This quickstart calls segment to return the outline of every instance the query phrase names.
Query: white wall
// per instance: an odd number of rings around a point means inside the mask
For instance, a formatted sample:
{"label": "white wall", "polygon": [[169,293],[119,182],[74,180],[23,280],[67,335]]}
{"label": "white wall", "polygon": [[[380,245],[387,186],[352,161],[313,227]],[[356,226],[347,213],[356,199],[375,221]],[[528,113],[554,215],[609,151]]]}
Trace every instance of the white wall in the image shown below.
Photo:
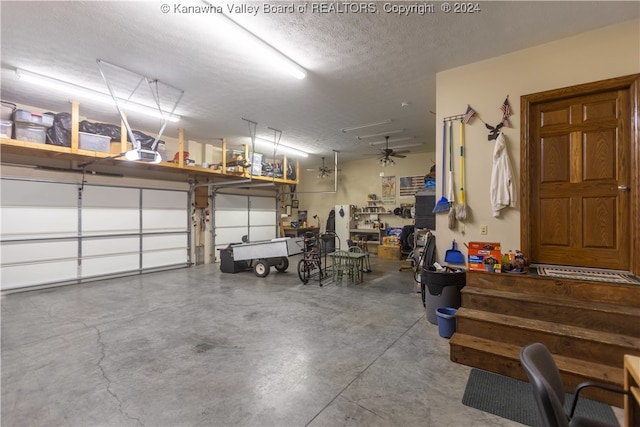
{"label": "white wall", "polygon": [[[415,197],[399,197],[399,177],[404,176],[423,176],[429,173],[430,168],[435,162],[435,153],[409,153],[405,159],[395,159],[397,165],[389,167],[380,167],[377,163],[376,157],[342,163],[339,161],[337,194],[303,193],[307,192],[334,191],[333,173],[329,179],[317,179],[317,171],[307,171],[301,166],[300,183],[297,187],[301,210],[307,210],[310,224],[317,225],[312,215],[319,215],[321,222],[322,231],[324,231],[329,211],[334,208],[336,204],[351,204],[361,207],[367,205],[367,196],[371,193],[381,196],[381,182],[380,173],[396,177],[396,204],[383,206],[387,209],[392,211],[402,203],[415,203]],[[409,219],[405,219],[392,215],[386,215],[380,218],[392,226],[397,228],[414,222]],[[332,157],[326,160],[326,165],[332,169],[334,164]]]}
{"label": "white wall", "polygon": [[[514,114],[510,117],[511,128],[504,130],[513,167],[519,183],[520,157],[520,97],[528,94],[636,73],[640,72],[640,21],[636,20],[608,27],[461,67],[441,72],[437,76],[437,141],[441,141],[441,122],[443,117],[464,113],[468,103],[476,111],[481,119],[493,126],[500,122],[502,113],[499,108],[507,94]],[[465,184],[466,200],[471,216],[465,223],[465,231],[448,229],[446,214],[437,214],[437,248],[438,258],[441,262],[453,239],[460,243],[458,248],[467,254],[462,242],[479,240],[502,243],[503,250],[520,249],[520,208],[506,208],[499,218],[493,218],[489,200],[489,188],[494,142],[487,142],[488,132],[483,123],[476,118],[466,128],[466,165]],[[488,225],[488,235],[480,235],[479,229],[481,225]],[[454,149],[454,167],[458,167],[458,151]],[[441,149],[438,143],[436,158],[441,161]],[[458,134],[456,125],[454,136],[457,143]]]}

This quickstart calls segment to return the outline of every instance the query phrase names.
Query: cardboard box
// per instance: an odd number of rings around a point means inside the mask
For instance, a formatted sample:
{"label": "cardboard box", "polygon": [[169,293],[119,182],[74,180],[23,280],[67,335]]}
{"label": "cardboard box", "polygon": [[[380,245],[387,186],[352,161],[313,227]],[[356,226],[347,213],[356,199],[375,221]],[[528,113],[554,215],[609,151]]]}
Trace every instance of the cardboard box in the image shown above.
{"label": "cardboard box", "polygon": [[399,260],[401,257],[400,250],[400,246],[394,245],[395,246],[387,245],[381,245],[378,247],[378,251],[377,255],[379,259],[384,259]]}
{"label": "cardboard box", "polygon": [[[500,243],[492,242],[470,242],[468,245],[468,269],[476,271],[494,271],[493,264],[487,264],[488,259],[493,258],[496,264],[500,264],[501,260],[501,247]],[[486,264],[492,267],[485,267]]]}

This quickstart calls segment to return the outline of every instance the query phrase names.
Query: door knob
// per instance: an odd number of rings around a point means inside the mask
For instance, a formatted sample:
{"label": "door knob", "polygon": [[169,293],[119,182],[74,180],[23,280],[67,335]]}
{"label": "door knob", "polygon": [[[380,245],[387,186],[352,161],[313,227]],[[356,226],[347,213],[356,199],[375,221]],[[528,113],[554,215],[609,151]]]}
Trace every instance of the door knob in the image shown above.
{"label": "door knob", "polygon": [[618,190],[621,191],[628,191],[630,190],[628,186],[624,185],[620,185],[619,187],[618,185]]}

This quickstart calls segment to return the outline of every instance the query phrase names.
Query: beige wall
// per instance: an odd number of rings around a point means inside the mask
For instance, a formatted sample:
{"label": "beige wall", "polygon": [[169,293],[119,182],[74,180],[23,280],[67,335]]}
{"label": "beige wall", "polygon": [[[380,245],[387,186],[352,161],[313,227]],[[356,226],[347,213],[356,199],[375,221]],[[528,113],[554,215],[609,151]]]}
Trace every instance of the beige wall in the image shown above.
{"label": "beige wall", "polygon": [[[511,128],[504,130],[514,172],[519,181],[520,159],[520,97],[527,94],[621,76],[640,72],[640,21],[635,20],[618,25],[612,26],[439,73],[437,77],[437,141],[441,141],[441,122],[443,117],[464,113],[468,104],[472,106],[482,120],[494,126],[500,122],[502,113],[499,108],[507,94],[514,113],[510,118]],[[499,218],[493,218],[489,200],[489,190],[494,142],[487,142],[488,132],[483,123],[476,118],[466,128],[466,167],[465,180],[466,200],[471,216],[464,224],[464,234],[460,229],[448,230],[446,214],[437,215],[437,246],[438,258],[441,262],[453,239],[460,243],[459,248],[467,255],[462,242],[479,240],[502,243],[503,250],[520,249],[520,208],[506,208]],[[488,235],[480,235],[479,229],[481,225],[488,225]],[[458,155],[455,150],[454,164],[457,172]],[[441,150],[438,145],[436,158],[441,159]],[[458,131],[455,125],[454,138],[458,142]],[[456,183],[460,181],[456,171]]]}
{"label": "beige wall", "polygon": [[[322,191],[333,192],[334,188],[333,176],[321,180],[317,177],[318,171],[307,171],[301,166],[300,183],[297,187],[300,210],[308,210],[308,218],[312,219],[313,215],[319,215],[324,233],[328,212],[338,204],[351,204],[361,207],[367,205],[367,195],[371,193],[381,196],[381,182],[380,173],[390,176],[396,176],[396,183],[401,176],[425,176],[435,161],[435,153],[410,153],[405,159],[395,159],[397,165],[383,168],[378,165],[374,155],[364,159],[343,163],[339,162],[339,177],[336,193],[317,193]],[[396,227],[412,224],[412,220],[404,219],[391,214],[379,217],[391,226]],[[392,205],[384,205],[386,209],[392,211],[402,203],[415,203],[415,197],[399,197],[399,183],[396,187],[396,203]],[[335,162],[332,157],[326,159],[325,164],[332,169]]]}

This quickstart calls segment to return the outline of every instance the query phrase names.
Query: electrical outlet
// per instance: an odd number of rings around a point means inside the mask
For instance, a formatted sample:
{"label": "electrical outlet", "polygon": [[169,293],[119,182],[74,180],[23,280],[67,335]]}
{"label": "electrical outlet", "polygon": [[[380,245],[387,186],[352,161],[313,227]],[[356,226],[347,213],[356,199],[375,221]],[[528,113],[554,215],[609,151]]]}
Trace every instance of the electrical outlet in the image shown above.
{"label": "electrical outlet", "polygon": [[488,226],[486,225],[481,225],[480,228],[480,234],[483,235],[487,235],[488,233]]}

